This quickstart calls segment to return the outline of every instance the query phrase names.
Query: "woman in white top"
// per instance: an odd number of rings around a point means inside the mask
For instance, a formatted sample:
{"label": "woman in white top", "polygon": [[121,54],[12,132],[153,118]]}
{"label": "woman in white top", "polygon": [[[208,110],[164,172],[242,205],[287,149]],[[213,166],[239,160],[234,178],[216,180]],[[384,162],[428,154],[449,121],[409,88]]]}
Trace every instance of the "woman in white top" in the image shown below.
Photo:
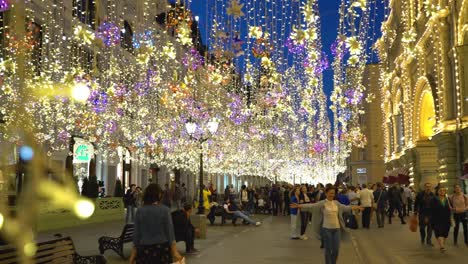
{"label": "woman in white top", "polygon": [[325,192],[326,196],[326,199],[314,204],[290,205],[294,208],[299,208],[303,211],[312,211],[312,227],[316,237],[320,240],[323,235],[325,252],[325,264],[336,264],[339,252],[340,241],[342,236],[346,236],[345,226],[342,214],[345,212],[350,212],[357,209],[362,210],[362,208],[358,206],[346,206],[334,200],[336,192],[335,187],[331,186],[326,188]]}

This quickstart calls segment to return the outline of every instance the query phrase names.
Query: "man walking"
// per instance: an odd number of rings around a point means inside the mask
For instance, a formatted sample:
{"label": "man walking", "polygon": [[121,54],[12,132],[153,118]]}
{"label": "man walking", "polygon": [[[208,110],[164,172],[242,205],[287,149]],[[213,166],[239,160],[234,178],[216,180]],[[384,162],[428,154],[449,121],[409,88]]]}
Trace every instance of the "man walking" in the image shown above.
{"label": "man walking", "polygon": [[424,185],[424,191],[419,192],[416,197],[414,206],[415,214],[419,219],[419,225],[421,242],[423,245],[426,241],[426,244],[432,247],[433,245],[431,240],[432,236],[432,229],[430,221],[431,215],[431,202],[434,198],[434,194],[432,191],[432,186],[429,182]]}
{"label": "man walking", "polygon": [[130,223],[134,221],[135,215],[136,204],[135,195],[134,196],[135,192],[136,186],[135,184],[131,184],[130,187],[125,194],[125,196],[123,198],[124,204],[126,208],[126,223]]}
{"label": "man walking", "polygon": [[385,208],[388,200],[388,196],[387,191],[383,188],[383,184],[378,182],[377,186],[377,190],[373,193],[376,211],[377,223],[379,228],[383,228],[384,227],[385,217]]}
{"label": "man walking", "polygon": [[369,229],[370,228],[370,224],[371,210],[373,206],[374,201],[374,197],[372,191],[368,189],[366,184],[361,185],[363,188],[359,194],[360,201],[361,203],[361,207],[364,207],[364,210],[362,214],[362,224],[363,228]]}
{"label": "man walking", "polygon": [[401,222],[401,224],[406,224],[403,217],[402,208],[403,204],[402,199],[401,190],[398,186],[398,184],[395,184],[390,188],[388,192],[389,204],[389,210],[388,214],[389,218],[389,224],[393,223],[392,222],[392,218],[394,214],[394,211],[397,210],[399,218],[400,218]]}

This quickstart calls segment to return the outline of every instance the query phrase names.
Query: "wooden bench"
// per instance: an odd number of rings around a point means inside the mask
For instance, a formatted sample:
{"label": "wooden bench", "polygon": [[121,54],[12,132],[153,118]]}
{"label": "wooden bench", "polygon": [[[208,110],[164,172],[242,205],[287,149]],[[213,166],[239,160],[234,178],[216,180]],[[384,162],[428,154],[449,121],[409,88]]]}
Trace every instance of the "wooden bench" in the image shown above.
{"label": "wooden bench", "polygon": [[[69,236],[48,241],[37,243],[37,250],[34,259],[34,263],[43,263],[84,264],[104,264],[107,262],[104,256],[99,255],[93,256],[81,256],[77,253],[72,240]],[[16,264],[21,262],[16,248],[11,245],[0,246],[0,264]]]}
{"label": "wooden bench", "polygon": [[99,241],[99,250],[102,255],[106,250],[111,249],[117,253],[120,256],[125,259],[125,257],[123,253],[123,247],[125,243],[129,243],[133,241],[134,225],[135,224],[126,224],[120,236],[115,238],[114,237],[110,237],[104,236],[99,238],[98,243]]}
{"label": "wooden bench", "polygon": [[217,216],[221,216],[221,225],[224,225],[226,222],[226,220],[232,220],[232,223],[235,224],[237,220],[238,219],[231,214],[227,213],[223,207],[224,206],[218,205],[220,206],[212,206],[212,209],[211,207],[210,212],[207,217],[210,222],[211,225],[214,225],[215,220]]}

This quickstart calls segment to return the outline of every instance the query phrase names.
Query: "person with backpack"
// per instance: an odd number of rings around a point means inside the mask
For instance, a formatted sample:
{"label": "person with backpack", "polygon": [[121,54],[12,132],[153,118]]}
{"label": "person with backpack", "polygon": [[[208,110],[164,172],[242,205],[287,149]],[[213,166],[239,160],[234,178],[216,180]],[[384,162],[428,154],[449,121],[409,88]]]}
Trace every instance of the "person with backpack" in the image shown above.
{"label": "person with backpack", "polygon": [[134,221],[135,217],[136,202],[135,197],[135,192],[136,186],[135,184],[131,184],[129,189],[126,192],[123,198],[124,205],[126,209],[126,223],[130,223]]}
{"label": "person with backpack", "polygon": [[388,201],[388,196],[387,192],[384,188],[382,183],[377,183],[377,190],[373,193],[376,216],[377,220],[378,228],[382,228],[384,227],[385,217],[385,213],[386,205]]}

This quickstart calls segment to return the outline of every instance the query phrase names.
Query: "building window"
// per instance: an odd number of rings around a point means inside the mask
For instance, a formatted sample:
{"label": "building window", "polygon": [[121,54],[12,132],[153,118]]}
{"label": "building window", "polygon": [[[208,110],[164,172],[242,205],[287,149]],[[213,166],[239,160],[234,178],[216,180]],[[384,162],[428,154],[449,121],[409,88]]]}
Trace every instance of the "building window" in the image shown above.
{"label": "building window", "polygon": [[124,21],[124,28],[121,34],[121,46],[126,50],[131,53],[133,52],[133,32],[131,27],[128,21]]}
{"label": "building window", "polygon": [[388,144],[389,154],[388,152],[389,156],[394,150],[394,137],[393,122],[391,119],[390,122],[387,123],[388,136],[389,136],[388,140],[389,146]]}
{"label": "building window", "polygon": [[358,152],[358,160],[361,161],[367,160],[366,150],[364,149],[359,149]]}
{"label": "building window", "polygon": [[90,26],[91,26],[91,28],[95,29],[95,18],[96,14],[95,9],[95,0],[73,0],[73,7],[72,14],[73,16],[78,18],[81,22]]}
{"label": "building window", "polygon": [[28,25],[28,33],[31,34],[31,40],[30,40],[33,47],[31,57],[32,55],[32,63],[34,68],[34,72],[39,76],[41,71],[42,57],[42,43],[43,35],[42,26],[35,22],[30,22]]}
{"label": "building window", "polygon": [[399,152],[402,150],[404,143],[404,132],[403,119],[402,114],[399,114],[394,116],[396,125],[396,139],[397,147],[396,151]]}

